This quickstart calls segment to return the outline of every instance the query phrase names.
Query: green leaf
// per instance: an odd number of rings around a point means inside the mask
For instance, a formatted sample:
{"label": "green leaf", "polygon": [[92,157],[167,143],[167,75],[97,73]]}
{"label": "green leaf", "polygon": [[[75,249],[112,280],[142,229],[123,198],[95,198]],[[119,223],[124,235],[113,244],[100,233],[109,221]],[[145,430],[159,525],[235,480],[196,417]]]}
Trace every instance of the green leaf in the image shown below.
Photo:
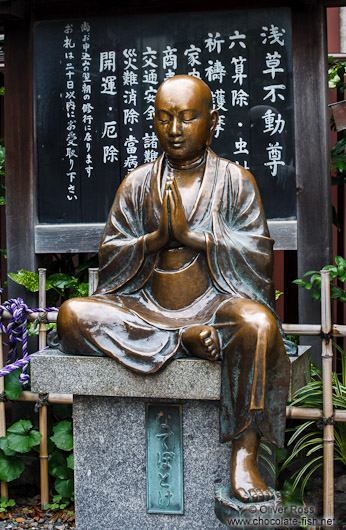
{"label": "green leaf", "polygon": [[291,282],[297,285],[304,286],[308,283],[307,282],[301,279],[295,279],[297,280],[294,280]]}
{"label": "green leaf", "polygon": [[67,460],[67,464],[68,468],[72,469],[73,471],[74,469],[74,454],[72,453],[68,456]]}
{"label": "green leaf", "polygon": [[[68,479],[61,479],[57,478],[55,481],[54,486],[57,492],[64,498],[69,499],[72,497],[74,489],[74,483],[73,476],[72,477]],[[72,476],[73,474],[71,470],[70,470],[72,474]]]}
{"label": "green leaf", "polygon": [[88,297],[89,285],[86,281],[85,283],[81,283],[76,285],[73,290],[69,298],[80,297]]}
{"label": "green leaf", "polygon": [[277,462],[283,461],[285,460],[287,456],[287,452],[288,452],[286,448],[276,448],[276,458]]}
{"label": "green leaf", "polygon": [[14,456],[10,456],[6,455],[0,450],[0,480],[5,482],[9,482],[19,477],[22,473],[24,471],[25,465],[21,458]]}
{"label": "green leaf", "polygon": [[60,422],[53,427],[54,435],[49,438],[55,443],[58,448],[67,451],[73,450],[73,442],[72,425],[71,421],[65,421]]}
{"label": "green leaf", "polygon": [[320,291],[314,291],[312,295],[312,299],[313,301],[317,301],[321,299],[321,295]]}
{"label": "green leaf", "polygon": [[55,273],[57,274],[50,275],[48,278],[49,283],[53,286],[62,289],[69,288],[75,286],[78,281],[78,279],[73,276],[67,274],[61,273]]}
{"label": "green leaf", "polygon": [[275,292],[275,300],[277,300],[285,293],[281,291],[276,289]]}
{"label": "green leaf", "polygon": [[8,273],[9,278],[15,282],[23,286],[31,292],[38,292],[39,288],[39,277],[38,273],[34,273],[30,271],[23,270],[19,270],[16,274],[14,273]]}
{"label": "green leaf", "polygon": [[7,432],[8,444],[9,448],[13,450],[18,452],[23,453],[30,451],[32,447],[36,446],[40,443],[41,435],[38,431],[32,429],[32,423],[28,420],[20,420],[8,428]]}
{"label": "green leaf", "polygon": [[0,437],[0,448],[4,453],[5,455],[10,456],[15,456],[16,454],[16,452],[10,449],[8,445],[8,439],[5,435],[4,437]]}
{"label": "green leaf", "polygon": [[318,274],[318,271],[312,270],[314,271],[308,271],[302,276],[305,277],[315,274]]}
{"label": "green leaf", "polygon": [[318,287],[322,286],[321,285],[321,278],[320,274],[313,274],[310,279],[310,282]]}
{"label": "green leaf", "polygon": [[[336,256],[335,258],[335,262],[338,267],[345,267],[346,263],[343,257],[341,256]],[[345,148],[345,143],[344,145],[344,150]]]}
{"label": "green leaf", "polygon": [[322,270],[332,271],[336,273],[337,271],[337,267],[336,267],[333,265],[327,265],[323,267]]}
{"label": "green leaf", "polygon": [[53,497],[53,502],[56,503],[60,503],[60,500],[61,502],[63,498],[62,495],[56,495],[54,496]]}
{"label": "green leaf", "polygon": [[5,396],[10,400],[16,400],[23,391],[22,386],[19,380],[19,376],[22,370],[20,368],[4,376],[4,388]]}
{"label": "green leaf", "polygon": [[61,478],[61,479],[65,478],[69,478],[66,459],[63,454],[56,451],[49,456],[48,464],[48,468],[49,474],[53,477]]}

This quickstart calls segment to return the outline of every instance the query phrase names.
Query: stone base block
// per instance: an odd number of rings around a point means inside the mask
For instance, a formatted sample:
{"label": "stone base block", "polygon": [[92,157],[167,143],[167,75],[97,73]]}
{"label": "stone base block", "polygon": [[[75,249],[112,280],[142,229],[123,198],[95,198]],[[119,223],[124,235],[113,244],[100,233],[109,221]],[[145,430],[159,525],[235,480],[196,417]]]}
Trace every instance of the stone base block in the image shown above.
{"label": "stone base block", "polygon": [[[221,364],[197,359],[175,360],[158,373],[145,376],[131,372],[109,358],[69,356],[54,350],[31,356],[32,391],[44,393],[48,392],[73,394],[74,426],[75,482],[76,530],[221,530],[226,527],[214,514],[214,502],[215,490],[229,484],[230,444],[219,444],[219,404],[221,376]],[[146,465],[145,406],[147,402],[183,403],[184,515],[146,514]],[[304,357],[308,352],[300,350],[300,355],[291,359],[292,366]],[[263,469],[263,477],[269,486],[273,484]]]}
{"label": "stone base block", "polygon": [[76,515],[76,530],[221,530],[226,527],[217,518],[214,512],[214,498],[216,489],[229,483],[229,470],[230,444],[219,444],[218,421],[219,407],[216,401],[183,401],[184,508],[184,515],[159,515],[146,513],[146,476],[145,405],[149,400],[123,398],[74,396],[75,489]]}

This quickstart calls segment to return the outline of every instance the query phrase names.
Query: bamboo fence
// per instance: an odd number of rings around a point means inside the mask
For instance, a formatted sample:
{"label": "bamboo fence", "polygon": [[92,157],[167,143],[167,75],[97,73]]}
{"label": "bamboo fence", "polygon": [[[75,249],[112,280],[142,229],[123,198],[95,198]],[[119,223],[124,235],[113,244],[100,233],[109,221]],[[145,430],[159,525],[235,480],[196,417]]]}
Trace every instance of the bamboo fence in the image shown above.
{"label": "bamboo fence", "polygon": [[[286,417],[291,419],[314,420],[323,420],[323,515],[323,519],[334,519],[334,422],[346,422],[346,410],[333,409],[332,390],[332,363],[333,359],[332,342],[331,337],[346,337],[346,325],[331,324],[330,275],[329,271],[321,271],[321,325],[301,324],[283,324],[283,330],[287,334],[322,337],[322,370],[323,392],[323,409],[313,408],[286,407]],[[47,442],[47,405],[42,405],[39,411],[40,416],[39,420],[40,432],[42,436],[40,446],[41,498],[41,503],[44,507],[49,501],[48,461]],[[42,350],[46,345],[46,322],[56,322],[57,312],[45,314],[45,321],[40,323],[39,334],[39,345]],[[56,394],[52,393],[46,395],[46,401],[50,403],[73,404],[73,394]],[[46,279],[46,269],[39,269],[39,307],[45,307]],[[95,291],[98,279],[98,269],[89,269],[89,296]],[[36,402],[42,396],[28,391],[23,391],[16,401]],[[5,403],[0,402],[0,436],[4,436],[6,432]],[[1,496],[8,497],[7,484],[1,482]],[[28,321],[34,321],[41,313],[32,313],[28,315]],[[3,311],[3,320],[11,317],[10,313]],[[0,362],[2,362],[2,343],[0,335]],[[0,392],[3,392],[3,378],[0,378]]]}

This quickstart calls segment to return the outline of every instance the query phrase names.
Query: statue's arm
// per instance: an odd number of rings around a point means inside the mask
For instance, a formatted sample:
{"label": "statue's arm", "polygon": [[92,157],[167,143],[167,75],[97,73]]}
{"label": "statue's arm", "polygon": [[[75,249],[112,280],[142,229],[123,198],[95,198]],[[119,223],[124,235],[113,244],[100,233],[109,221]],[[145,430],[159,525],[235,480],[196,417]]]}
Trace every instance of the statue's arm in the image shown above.
{"label": "statue's arm", "polygon": [[145,235],[145,249],[148,254],[153,254],[159,251],[169,243],[170,239],[169,223],[168,196],[168,185],[166,184],[163,197],[161,214],[157,230],[154,231]]}
{"label": "statue's arm", "polygon": [[169,214],[170,223],[173,239],[192,249],[199,251],[205,250],[205,238],[204,233],[194,231],[189,228],[178,187],[174,178],[168,181],[168,188]]}
{"label": "statue's arm", "polygon": [[138,172],[126,177],[119,188],[108,217],[99,252],[99,261],[100,265],[99,276],[99,285],[97,293],[106,293],[115,292],[126,284],[130,289],[130,285],[140,283],[150,273],[151,263],[150,255],[146,260],[146,237],[147,233],[145,229],[142,216],[139,208],[141,192],[146,175]]}

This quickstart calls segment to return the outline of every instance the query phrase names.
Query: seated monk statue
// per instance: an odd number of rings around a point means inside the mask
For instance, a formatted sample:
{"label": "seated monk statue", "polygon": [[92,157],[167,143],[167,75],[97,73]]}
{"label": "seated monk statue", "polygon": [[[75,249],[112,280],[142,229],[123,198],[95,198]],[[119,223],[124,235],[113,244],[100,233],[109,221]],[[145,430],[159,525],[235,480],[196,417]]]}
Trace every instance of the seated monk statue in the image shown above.
{"label": "seated monk statue", "polygon": [[80,355],[108,355],[132,370],[145,374],[157,372],[173,358],[191,356],[222,362],[222,385],[220,411],[220,441],[225,442],[232,440],[231,487],[235,496],[243,502],[264,501],[274,498],[274,492],[265,483],[258,470],[257,457],[260,435],[280,447],[284,442],[285,414],[289,377],[289,362],[274,307],[273,264],[273,241],[269,235],[259,193],[253,176],[242,167],[216,155],[209,147],[218,119],[218,112],[212,109],[212,93],[204,82],[194,77],[179,75],[167,80],[159,87],[156,98],[154,119],[155,129],[163,154],[155,161],[139,167],[130,172],[119,187],[106,224],[99,253],[100,268],[98,289],[91,297],[71,299],[63,303],[59,312],[57,328],[62,352]]}

